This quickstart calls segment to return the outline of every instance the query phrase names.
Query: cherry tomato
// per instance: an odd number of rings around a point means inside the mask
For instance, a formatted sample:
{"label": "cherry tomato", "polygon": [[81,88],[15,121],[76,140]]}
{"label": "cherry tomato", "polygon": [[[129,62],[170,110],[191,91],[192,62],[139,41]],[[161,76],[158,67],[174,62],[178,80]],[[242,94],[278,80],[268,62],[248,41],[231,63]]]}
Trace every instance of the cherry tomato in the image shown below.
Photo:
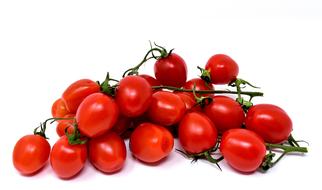
{"label": "cherry tomato", "polygon": [[228,163],[230,165],[235,169],[242,172],[252,172],[256,170],[261,164],[265,156],[266,152],[266,148],[263,139],[255,133],[249,130],[245,129],[230,129],[224,133],[222,137],[220,146],[220,150],[225,159]]}
{"label": "cherry tomato", "polygon": [[245,122],[246,128],[251,130],[258,134],[263,138],[265,142],[276,144],[281,143],[288,139],[291,133],[292,129],[292,122],[289,116],[284,110],[277,106],[269,104],[257,104],[259,105],[252,106],[249,110],[247,114]]}
{"label": "cherry tomato", "polygon": [[116,133],[116,134],[122,136],[120,135],[124,134],[127,129],[133,127],[133,123],[131,118],[126,117],[122,115],[120,115],[118,119],[118,120],[114,126],[113,125],[112,131]]}
{"label": "cherry tomato", "polygon": [[173,92],[177,95],[178,95],[185,104],[186,108],[186,111],[201,111],[201,107],[198,105],[196,105],[196,101],[195,100],[191,95],[190,93],[184,92]]}
{"label": "cherry tomato", "polygon": [[71,145],[69,144],[67,136],[62,136],[54,145],[51,152],[50,157],[50,162],[54,172],[61,178],[67,179],[72,177],[79,173],[81,171],[85,164],[85,162],[87,158],[87,148],[85,144]]}
{"label": "cherry tomato", "polygon": [[76,113],[78,107],[83,100],[89,95],[100,91],[100,86],[95,82],[91,80],[87,79],[81,79],[71,84],[64,92],[62,96],[62,98],[64,101],[66,105],[67,109],[70,113]]}
{"label": "cherry tomato", "polygon": [[153,77],[149,75],[143,74],[138,75],[143,78],[152,86],[161,86],[161,84],[158,80]]}
{"label": "cherry tomato", "polygon": [[215,126],[207,116],[202,113],[196,112],[190,112],[185,115],[181,121],[179,125],[178,133],[179,137],[179,141],[183,149],[187,152],[192,154],[196,154],[201,153],[205,151],[207,151],[214,147],[217,141],[217,130]]}
{"label": "cherry tomato", "polygon": [[152,90],[151,86],[146,80],[141,77],[137,76],[127,76],[120,81],[116,93],[116,101],[119,107],[121,112],[124,116],[131,117],[135,117],[139,116],[145,112],[147,110],[150,103],[152,94]]}
{"label": "cherry tomato", "polygon": [[[214,88],[212,84],[208,84],[203,80],[199,78],[196,78],[192,79],[186,82],[184,86],[182,87],[185,89],[193,89],[194,87],[195,84],[195,90],[214,90]],[[196,93],[196,95],[200,97],[201,96],[211,96],[214,94],[200,94]],[[188,93],[193,97],[194,97],[193,93]]]}
{"label": "cherry tomato", "polygon": [[170,132],[165,128],[161,126],[150,123],[142,123],[135,129],[130,138],[130,149],[135,157],[140,160],[147,163],[153,163],[157,162],[166,157],[171,153],[174,144],[174,140]]}
{"label": "cherry tomato", "polygon": [[185,61],[178,55],[174,53],[170,53],[167,57],[157,60],[154,66],[154,71],[156,79],[163,85],[170,86],[178,87],[182,87],[185,83],[187,78],[187,67]]}
{"label": "cherry tomato", "polygon": [[92,164],[99,170],[106,173],[111,173],[119,171],[124,165],[126,158],[126,149],[124,141],[115,133],[114,132],[110,132],[103,135],[97,138],[91,139],[89,142],[89,157]]}
{"label": "cherry tomato", "polygon": [[103,134],[112,128],[117,121],[118,120],[119,112],[118,106],[112,98],[102,93],[94,93],[85,98],[78,108],[76,115],[76,120],[78,124],[78,127],[81,133],[91,138],[96,137]]}
{"label": "cherry tomato", "polygon": [[18,141],[15,145],[13,152],[13,164],[14,166],[21,174],[26,175],[30,175],[34,174],[42,168],[46,163],[49,157],[50,151],[50,146],[47,140],[43,137],[39,135],[27,135],[18,140]]}
{"label": "cherry tomato", "polygon": [[68,111],[64,101],[60,98],[61,99],[58,99],[53,103],[51,111],[53,117],[56,118],[62,118],[66,115],[69,114],[69,111]]}
{"label": "cherry tomato", "polygon": [[148,116],[150,120],[158,124],[166,126],[169,126],[179,122],[183,116],[186,110],[185,104],[179,96],[171,92],[165,91],[157,91],[159,92],[155,92],[152,96],[152,100],[150,106],[148,110]]}
{"label": "cherry tomato", "polygon": [[218,130],[218,132],[222,133],[227,130],[229,129],[236,128],[241,128],[243,123],[245,119],[245,115],[244,112],[239,103],[238,103],[234,100],[228,97],[224,96],[215,96],[210,104],[205,107],[204,111],[206,115],[210,118],[215,125]]}
{"label": "cherry tomato", "polygon": [[209,59],[205,67],[205,69],[209,71],[212,83],[217,84],[227,84],[235,80],[236,79],[239,72],[239,68],[237,64],[233,59],[226,55],[222,54],[216,54]]}

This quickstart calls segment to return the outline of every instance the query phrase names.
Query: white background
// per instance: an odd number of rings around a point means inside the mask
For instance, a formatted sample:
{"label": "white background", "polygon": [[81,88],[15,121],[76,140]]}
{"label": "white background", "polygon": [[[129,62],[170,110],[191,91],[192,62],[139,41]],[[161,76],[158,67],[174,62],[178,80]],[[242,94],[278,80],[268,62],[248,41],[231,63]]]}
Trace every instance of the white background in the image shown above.
{"label": "white background", "polygon": [[[0,185],[12,189],[21,188],[32,189],[87,189],[92,188],[117,189],[176,189],[283,189],[302,189],[311,186],[321,186],[317,179],[320,174],[321,168],[321,103],[322,25],[322,1],[278,0],[263,1],[255,0],[233,1],[173,1],[169,0],[151,1],[127,0],[109,1],[59,1],[31,1],[0,0],[0,117],[1,121],[0,154]],[[57,179],[49,165],[34,177],[24,177],[17,173],[13,167],[11,159],[13,146],[20,137],[31,132],[40,122],[49,117],[52,103],[71,82],[83,78],[90,78],[94,80],[103,80],[106,72],[110,71],[113,77],[118,78],[126,68],[137,64],[149,48],[148,39],[173,49],[185,59],[189,67],[189,78],[197,76],[197,65],[204,66],[210,56],[217,53],[226,53],[238,62],[240,69],[240,76],[260,86],[265,93],[265,97],[256,99],[256,102],[272,103],[283,107],[293,119],[295,137],[306,140],[310,143],[309,152],[306,156],[288,156],[269,172],[262,174],[258,172],[248,175],[237,173],[222,161],[223,172],[205,162],[192,163],[173,152],[166,161],[157,166],[147,166],[135,161],[129,153],[125,168],[115,175],[103,175],[88,164],[80,175],[68,181]],[[48,129],[51,145],[57,139],[54,125]],[[141,71],[152,74],[153,62],[149,62]]]}

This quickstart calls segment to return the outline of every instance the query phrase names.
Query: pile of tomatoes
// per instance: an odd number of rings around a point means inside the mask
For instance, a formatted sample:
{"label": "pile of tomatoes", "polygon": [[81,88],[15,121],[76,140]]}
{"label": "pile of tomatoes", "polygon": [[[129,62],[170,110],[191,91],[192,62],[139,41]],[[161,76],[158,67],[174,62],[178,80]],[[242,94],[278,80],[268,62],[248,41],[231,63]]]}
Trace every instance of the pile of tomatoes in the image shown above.
{"label": "pile of tomatoes", "polygon": [[[51,110],[53,118],[48,119],[35,129],[33,134],[22,137],[16,144],[13,151],[13,165],[22,175],[29,175],[36,174],[46,163],[49,158],[51,167],[58,177],[66,179],[71,178],[81,172],[87,159],[98,170],[105,173],[114,173],[120,171],[124,165],[127,157],[125,139],[129,138],[129,148],[133,156],[142,162],[155,165],[165,160],[168,155],[174,152],[174,139],[178,137],[179,145],[177,151],[192,160],[205,159],[219,166],[219,161],[224,160],[237,171],[249,173],[260,169],[267,170],[273,166],[285,155],[290,152],[306,153],[308,148],[299,146],[298,142],[291,136],[292,126],[292,121],[286,112],[280,107],[269,104],[252,105],[251,99],[257,96],[263,96],[262,92],[242,91],[243,86],[256,87],[245,80],[238,78],[239,67],[235,61],[227,55],[219,54],[210,57],[204,68],[199,67],[202,76],[187,80],[187,66],[184,60],[177,54],[155,44],[146,54],[142,61],[136,66],[125,71],[121,80],[110,78],[109,73],[102,83],[87,79],[78,80],[67,87],[61,97],[54,102]],[[48,123],[57,122],[56,132],[61,138],[51,147],[45,134]],[[155,59],[154,68],[154,76],[139,74],[139,69],[146,61]],[[215,85],[226,85],[237,90],[215,90]],[[275,149],[282,149],[282,154],[276,159]],[[236,94],[236,99],[231,98],[222,94]]]}

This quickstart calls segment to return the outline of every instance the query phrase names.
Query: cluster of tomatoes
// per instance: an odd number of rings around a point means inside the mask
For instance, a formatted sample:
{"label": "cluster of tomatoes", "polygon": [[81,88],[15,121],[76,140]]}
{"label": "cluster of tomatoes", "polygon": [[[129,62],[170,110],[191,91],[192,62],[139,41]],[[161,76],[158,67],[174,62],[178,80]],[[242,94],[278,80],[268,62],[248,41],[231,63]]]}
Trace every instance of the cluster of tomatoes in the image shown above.
{"label": "cluster of tomatoes", "polygon": [[[44,166],[48,159],[53,170],[60,178],[71,178],[80,172],[84,166],[87,158],[95,168],[105,173],[113,173],[122,169],[126,160],[126,148],[124,140],[129,138],[129,148],[134,157],[145,163],[158,163],[173,152],[175,137],[180,143],[179,152],[194,160],[205,159],[217,165],[223,159],[232,167],[238,171],[245,172],[252,172],[260,168],[266,170],[272,167],[275,163],[273,150],[280,148],[283,152],[277,160],[289,152],[296,152],[305,153],[308,149],[299,146],[298,142],[291,136],[292,126],[292,121],[285,111],[277,106],[269,104],[263,104],[253,105],[251,101],[253,97],[262,96],[262,92],[242,91],[242,87],[246,85],[253,86],[248,82],[237,77],[239,70],[237,63],[227,55],[219,54],[212,56],[203,68],[198,67],[201,71],[201,76],[187,81],[187,67],[185,62],[178,54],[156,45],[149,50],[140,64],[125,71],[121,80],[110,78],[109,73],[102,83],[86,79],[82,79],[72,83],[52,106],[52,112],[53,118],[47,120],[34,130],[34,134],[22,137],[16,144],[13,151],[13,163],[16,169],[23,175],[29,175],[34,174]],[[45,133],[48,122],[57,122],[56,132],[60,137],[51,149]],[[141,65],[151,59],[155,59],[154,70],[155,78],[149,75],[140,75],[138,71]],[[214,90],[215,85],[227,85],[237,90]],[[218,94],[236,94],[236,99]],[[247,101],[243,96],[248,96]]]}

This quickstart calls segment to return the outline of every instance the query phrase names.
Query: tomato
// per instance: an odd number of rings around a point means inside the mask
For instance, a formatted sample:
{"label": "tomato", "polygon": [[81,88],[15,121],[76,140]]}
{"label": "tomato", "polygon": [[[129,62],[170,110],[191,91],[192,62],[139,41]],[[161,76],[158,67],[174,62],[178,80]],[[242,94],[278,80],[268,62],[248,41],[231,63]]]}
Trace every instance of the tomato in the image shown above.
{"label": "tomato", "polygon": [[222,133],[227,130],[229,129],[236,128],[241,128],[243,123],[245,119],[245,115],[243,110],[239,103],[238,103],[234,100],[228,97],[224,96],[215,96],[212,102],[204,108],[204,111],[206,115],[210,118],[215,125],[218,130],[218,132]]}
{"label": "tomato", "polygon": [[[186,82],[184,86],[182,87],[185,89],[193,89],[194,87],[195,84],[195,90],[214,90],[214,89],[213,85],[209,83],[209,84],[203,80],[199,78],[195,78],[193,79],[192,79]],[[200,94],[196,93],[197,96],[212,96],[213,94],[209,93],[211,94]],[[193,97],[194,97],[193,93],[188,93]]]}
{"label": "tomato", "polygon": [[152,96],[152,100],[150,106],[148,110],[148,116],[150,120],[158,124],[166,126],[169,126],[179,122],[183,116],[186,110],[185,104],[179,96],[171,92],[165,91],[157,91],[159,92],[155,92]]}
{"label": "tomato", "polygon": [[207,116],[202,113],[198,112],[190,112],[185,115],[181,121],[179,125],[178,131],[179,141],[183,149],[187,152],[191,154],[196,154],[204,152],[209,150],[214,147],[217,141],[217,130],[215,126]]}
{"label": "tomato", "polygon": [[103,135],[97,138],[91,139],[89,142],[89,158],[92,164],[99,170],[106,173],[111,173],[119,171],[124,165],[126,158],[126,149],[124,141],[115,133],[114,132],[110,132]]}
{"label": "tomato", "polygon": [[154,71],[156,79],[163,85],[170,86],[178,87],[182,87],[185,83],[187,78],[187,67],[185,61],[178,55],[174,53],[172,53],[165,57],[158,60],[157,60],[154,66]]}
{"label": "tomato", "polygon": [[21,174],[26,175],[30,175],[34,174],[42,168],[43,168],[47,161],[49,157],[50,151],[50,146],[47,140],[43,137],[39,135],[27,135],[20,138],[16,144],[15,144],[13,152],[13,164],[14,166]]}
{"label": "tomato", "polygon": [[127,129],[132,127],[133,123],[131,118],[126,117],[122,115],[120,115],[118,119],[118,120],[114,126],[113,125],[112,131],[119,135],[125,134],[124,133]]}
{"label": "tomato", "polygon": [[136,117],[141,115],[147,110],[150,103],[152,94],[152,90],[151,86],[146,80],[141,77],[137,76],[128,76],[124,78],[119,82],[119,85],[116,91],[116,101],[119,107],[121,112],[124,116],[131,117]]}
{"label": "tomato", "polygon": [[216,54],[209,59],[205,67],[205,69],[209,71],[210,72],[211,82],[215,84],[227,84],[235,80],[236,80],[237,76],[239,72],[239,68],[237,64],[233,59],[226,55],[222,54]]}
{"label": "tomato", "polygon": [[72,177],[79,173],[81,171],[85,164],[85,162],[87,158],[87,148],[85,144],[71,145],[69,144],[67,136],[62,136],[54,145],[51,152],[50,157],[50,162],[54,172],[61,178],[67,179]]}
{"label": "tomato", "polygon": [[138,75],[143,78],[152,86],[161,86],[161,84],[158,80],[153,77],[149,75],[143,74]]}
{"label": "tomato", "polygon": [[199,105],[195,105],[197,104],[195,100],[196,99],[192,97],[190,93],[184,92],[174,92],[175,94],[179,96],[184,103],[185,103],[186,111],[201,111],[201,107]]}
{"label": "tomato", "polygon": [[281,143],[288,139],[291,133],[292,129],[292,122],[289,116],[284,110],[277,106],[269,104],[259,104],[251,107],[248,111],[245,122],[246,128],[251,130],[257,133],[263,138],[265,142],[276,144]]}
{"label": "tomato", "polygon": [[117,121],[118,120],[119,112],[118,106],[112,98],[102,93],[94,93],[85,98],[78,108],[76,115],[76,119],[80,132],[88,137],[96,137],[103,134],[112,128]]}
{"label": "tomato", "polygon": [[[73,127],[74,120],[72,119],[68,119],[66,120],[58,120],[59,122],[56,127],[56,132],[58,135],[60,137],[64,135],[65,135],[66,128],[68,128],[68,133],[70,133],[70,134],[74,132],[74,125]],[[68,114],[63,117],[65,118],[74,118],[75,116],[75,114]]]}
{"label": "tomato", "polygon": [[230,165],[235,169],[242,172],[252,172],[256,170],[261,164],[266,154],[266,148],[263,139],[253,132],[249,130],[245,129],[230,129],[224,133],[222,137],[220,146],[220,150],[225,159],[228,163]]}
{"label": "tomato", "polygon": [[69,111],[68,111],[64,101],[60,98],[58,99],[53,103],[51,111],[53,117],[56,118],[63,118],[65,115],[69,114]]}
{"label": "tomato", "polygon": [[150,123],[142,123],[135,129],[130,138],[130,149],[133,155],[138,159],[144,162],[149,163],[154,163],[159,161],[168,156],[171,152],[174,144],[174,140],[170,132],[165,128],[161,126]]}
{"label": "tomato", "polygon": [[67,109],[70,113],[76,113],[78,107],[83,100],[89,95],[100,91],[100,86],[95,82],[91,80],[87,79],[81,79],[71,84],[64,92],[62,96],[62,98],[64,101],[66,105]]}

